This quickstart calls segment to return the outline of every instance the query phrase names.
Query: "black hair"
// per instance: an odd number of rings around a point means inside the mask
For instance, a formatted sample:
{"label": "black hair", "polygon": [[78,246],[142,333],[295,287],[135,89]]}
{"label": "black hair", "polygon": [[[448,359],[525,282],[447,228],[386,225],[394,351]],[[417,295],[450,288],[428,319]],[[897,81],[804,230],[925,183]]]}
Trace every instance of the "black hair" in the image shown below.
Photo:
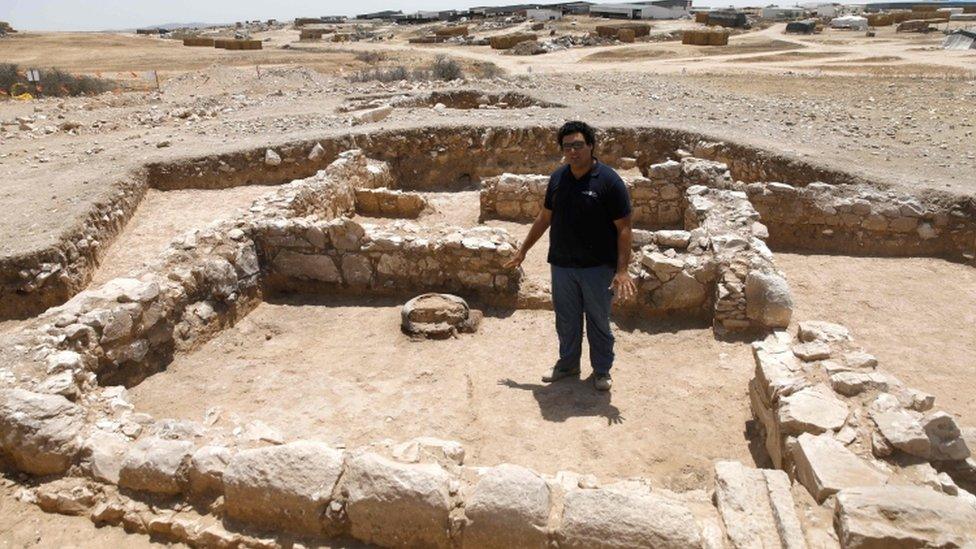
{"label": "black hair", "polygon": [[558,130],[557,137],[557,142],[559,146],[562,146],[563,138],[569,135],[577,133],[582,134],[587,145],[592,147],[595,146],[595,132],[593,128],[584,122],[580,121],[568,121]]}

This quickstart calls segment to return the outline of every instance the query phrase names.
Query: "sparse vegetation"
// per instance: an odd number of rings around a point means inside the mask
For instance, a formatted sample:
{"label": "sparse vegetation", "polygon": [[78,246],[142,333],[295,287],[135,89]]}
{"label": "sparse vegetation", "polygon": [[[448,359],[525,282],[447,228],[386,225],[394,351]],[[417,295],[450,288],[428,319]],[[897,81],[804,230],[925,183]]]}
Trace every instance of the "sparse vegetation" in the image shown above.
{"label": "sparse vegetation", "polygon": [[450,81],[464,78],[464,72],[460,63],[445,56],[439,56],[428,68],[418,68],[412,71],[401,65],[392,67],[363,69],[350,77],[350,81],[355,82],[377,81],[382,82],[436,80]]}
{"label": "sparse vegetation", "polygon": [[8,95],[15,95],[25,92],[38,96],[63,96],[94,95],[115,89],[119,86],[114,81],[81,75],[75,75],[56,69],[40,69],[40,81],[36,83],[28,82],[25,72],[20,71],[16,64],[2,63],[0,67],[0,93]]}
{"label": "sparse vegetation", "polygon": [[361,52],[356,52],[355,57],[358,60],[366,63],[373,64],[383,61],[387,58],[383,52],[363,51],[359,51]]}

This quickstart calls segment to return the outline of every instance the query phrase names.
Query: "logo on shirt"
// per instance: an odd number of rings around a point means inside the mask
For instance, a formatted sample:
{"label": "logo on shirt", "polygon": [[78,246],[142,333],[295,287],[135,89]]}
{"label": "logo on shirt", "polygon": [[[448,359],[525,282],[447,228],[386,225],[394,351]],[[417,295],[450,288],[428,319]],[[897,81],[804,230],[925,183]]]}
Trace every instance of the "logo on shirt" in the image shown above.
{"label": "logo on shirt", "polygon": [[594,191],[590,190],[586,190],[588,191],[584,191],[581,193],[592,198],[598,198],[598,194]]}

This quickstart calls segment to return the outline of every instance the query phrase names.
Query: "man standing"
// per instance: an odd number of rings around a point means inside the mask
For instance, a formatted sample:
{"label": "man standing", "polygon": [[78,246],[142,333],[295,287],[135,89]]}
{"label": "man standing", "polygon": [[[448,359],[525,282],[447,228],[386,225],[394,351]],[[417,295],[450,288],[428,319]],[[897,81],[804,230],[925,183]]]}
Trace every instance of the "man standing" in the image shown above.
{"label": "man standing", "polygon": [[551,225],[548,261],[551,265],[552,293],[559,347],[559,358],[552,371],[543,377],[544,383],[579,375],[584,317],[595,386],[600,391],[610,390],[612,383],[610,372],[614,358],[613,348],[614,340],[609,321],[612,298],[629,299],[637,290],[628,272],[631,249],[631,204],[626,186],[617,173],[594,157],[595,131],[584,122],[572,121],[562,125],[556,137],[567,163],[552,174],[546,190],[544,205],[516,255],[506,266],[513,269],[523,262],[528,251]]}

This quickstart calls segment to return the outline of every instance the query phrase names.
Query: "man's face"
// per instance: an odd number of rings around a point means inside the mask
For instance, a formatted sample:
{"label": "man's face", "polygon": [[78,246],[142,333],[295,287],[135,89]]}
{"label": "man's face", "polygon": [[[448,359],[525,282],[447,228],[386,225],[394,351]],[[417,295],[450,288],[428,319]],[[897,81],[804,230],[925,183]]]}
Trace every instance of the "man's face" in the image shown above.
{"label": "man's face", "polygon": [[564,156],[567,162],[571,165],[582,165],[588,163],[592,156],[593,147],[587,144],[582,133],[577,132],[563,137],[561,145]]}

